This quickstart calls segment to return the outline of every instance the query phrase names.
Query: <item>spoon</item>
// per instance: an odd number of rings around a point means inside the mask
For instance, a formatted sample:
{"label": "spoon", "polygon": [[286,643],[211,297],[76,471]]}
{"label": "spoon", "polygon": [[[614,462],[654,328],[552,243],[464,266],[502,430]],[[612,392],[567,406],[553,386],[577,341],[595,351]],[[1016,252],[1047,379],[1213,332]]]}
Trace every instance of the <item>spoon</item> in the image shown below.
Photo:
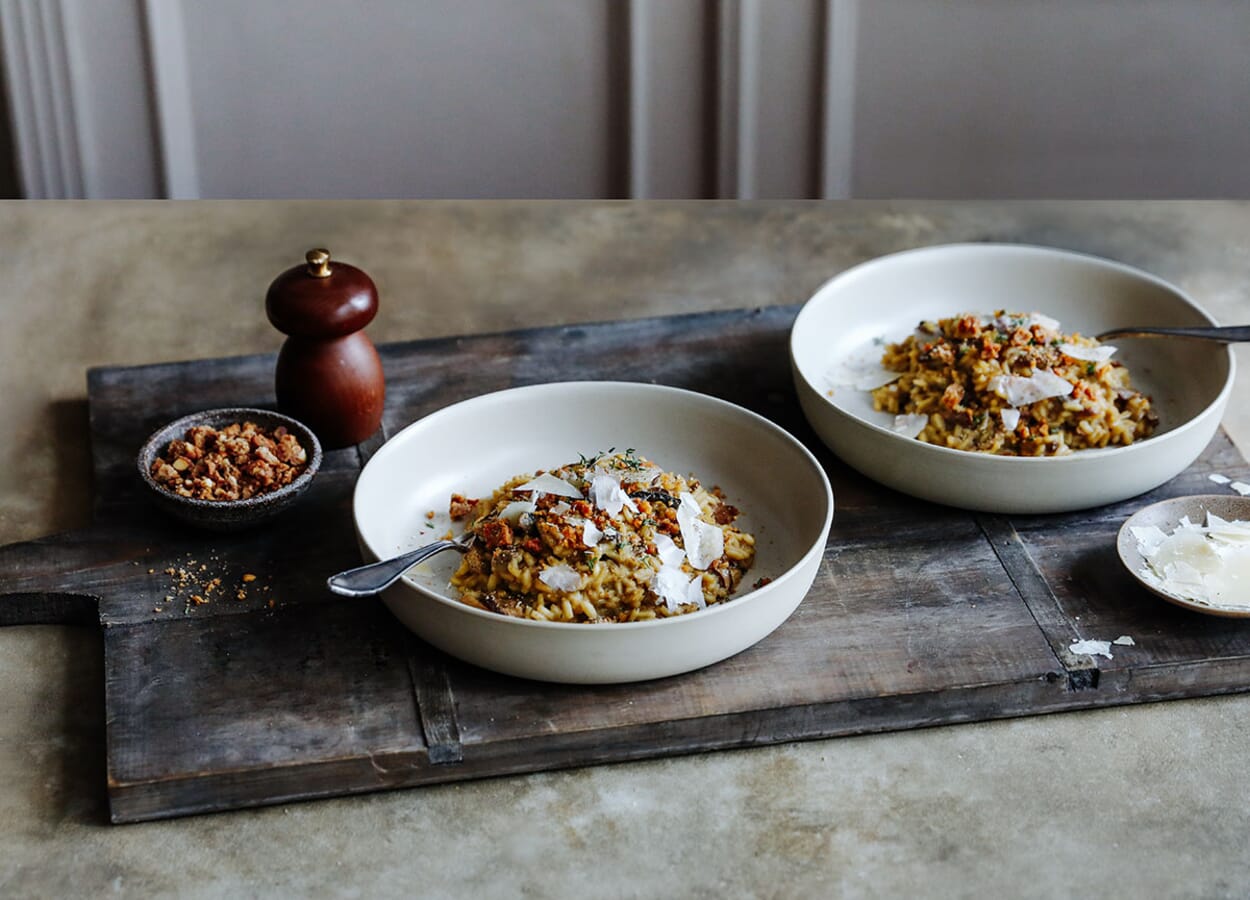
{"label": "spoon", "polygon": [[1099,341],[1121,337],[1176,337],[1214,341],[1227,343],[1250,342],[1250,326],[1228,326],[1224,327],[1174,327],[1170,328],[1154,327],[1123,328],[1106,331],[1096,336]]}
{"label": "spoon", "polygon": [[411,567],[438,553],[448,550],[454,550],[463,554],[471,547],[475,537],[471,532],[453,540],[441,540],[415,549],[396,557],[368,564],[335,574],[327,579],[327,586],[334,593],[351,597],[362,597],[374,595],[392,585]]}

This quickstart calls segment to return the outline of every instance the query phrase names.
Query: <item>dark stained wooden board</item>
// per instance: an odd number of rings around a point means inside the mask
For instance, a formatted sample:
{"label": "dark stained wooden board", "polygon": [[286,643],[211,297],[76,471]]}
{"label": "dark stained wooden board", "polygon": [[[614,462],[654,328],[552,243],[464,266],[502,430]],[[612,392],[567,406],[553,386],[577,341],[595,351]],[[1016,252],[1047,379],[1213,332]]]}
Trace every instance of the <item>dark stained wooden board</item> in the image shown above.
{"label": "dark stained wooden board", "polygon": [[[104,632],[109,797],[114,821],[126,822],[318,797],[671,754],[1244,690],[1250,686],[1250,622],[1206,617],[1162,603],[1136,585],[1117,563],[1113,536],[1129,513],[1159,498],[1217,490],[1205,477],[1215,471],[1250,481],[1250,468],[1222,432],[1191,469],[1150,495],[1113,506],[1056,516],[1008,517],[971,513],[917,501],[864,479],[825,451],[801,417],[791,384],[786,341],[797,308],[787,307],[544,329],[382,346],[389,391],[382,433],[361,447],[331,452],[306,500],[269,527],[232,536],[188,531],[153,510],[133,469],[135,452],[150,430],[183,413],[212,406],[272,404],[273,355],[94,370],[88,376],[97,519],[90,529],[0,548],[0,624],[39,622],[98,624]],[[445,657],[404,630],[377,601],[349,601],[326,592],[324,577],[358,562],[350,515],[351,492],[360,467],[386,436],[448,403],[516,385],[577,379],[649,381],[694,389],[736,402],[781,423],[813,449],[829,472],[836,499],[834,526],[814,587],[793,616],[761,644],[704,671],[643,684],[594,687],[551,685],[500,676]],[[1113,660],[1072,655],[1067,648],[1077,638],[1111,639],[1131,634],[1137,645],[1114,648]],[[224,587],[199,606],[186,596],[213,577]],[[245,572],[257,575],[242,600],[233,595]],[[188,572],[190,587],[179,587],[170,570]]]}

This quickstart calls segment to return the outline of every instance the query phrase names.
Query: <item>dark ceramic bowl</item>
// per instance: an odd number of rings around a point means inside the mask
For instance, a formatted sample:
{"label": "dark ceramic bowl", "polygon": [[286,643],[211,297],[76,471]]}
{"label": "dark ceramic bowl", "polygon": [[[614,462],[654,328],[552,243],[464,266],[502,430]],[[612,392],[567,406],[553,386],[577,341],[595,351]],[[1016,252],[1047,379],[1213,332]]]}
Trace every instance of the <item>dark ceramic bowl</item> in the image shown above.
{"label": "dark ceramic bowl", "polygon": [[[151,435],[139,451],[137,465],[140,475],[157,505],[173,517],[192,525],[216,531],[232,531],[247,528],[276,516],[294,503],[309,488],[322,460],[322,449],[314,433],[301,422],[276,412],[255,408],[220,408],[195,413],[170,422]],[[150,473],[152,463],[174,439],[182,439],[189,428],[196,426],[220,427],[251,420],[267,430],[283,426],[296,437],[308,455],[308,462],[303,472],[289,484],[275,491],[236,501],[210,501],[183,497],[168,490],[156,482]]]}

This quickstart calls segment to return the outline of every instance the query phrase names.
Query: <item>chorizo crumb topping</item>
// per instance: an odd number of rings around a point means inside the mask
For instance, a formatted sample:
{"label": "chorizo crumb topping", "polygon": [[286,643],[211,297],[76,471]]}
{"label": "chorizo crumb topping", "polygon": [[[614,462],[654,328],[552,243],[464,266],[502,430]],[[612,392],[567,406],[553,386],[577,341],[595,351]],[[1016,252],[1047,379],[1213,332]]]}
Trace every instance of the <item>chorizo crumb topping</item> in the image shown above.
{"label": "chorizo crumb topping", "polygon": [[303,472],[308,460],[307,453],[295,436],[282,425],[270,430],[251,422],[229,424],[220,430],[207,426],[196,426],[187,430],[183,439],[176,439],[153,461],[150,472],[157,484],[177,495],[194,499],[225,502],[241,500],[275,491],[291,483]]}

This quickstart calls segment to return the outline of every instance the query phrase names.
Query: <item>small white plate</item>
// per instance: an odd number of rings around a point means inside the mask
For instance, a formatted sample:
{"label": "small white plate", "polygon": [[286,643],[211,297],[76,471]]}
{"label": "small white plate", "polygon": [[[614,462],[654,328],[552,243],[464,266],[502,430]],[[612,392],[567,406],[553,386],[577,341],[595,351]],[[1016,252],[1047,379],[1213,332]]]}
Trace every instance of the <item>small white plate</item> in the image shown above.
{"label": "small white plate", "polygon": [[[446,513],[451,492],[484,497],[514,475],[549,469],[610,448],[633,448],[668,471],[696,474],[705,485],[718,485],[743,513],[736,524],[757,537],[757,558],[735,598],[702,611],[654,621],[604,624],[553,623],[509,617],[469,607],[452,595],[447,581],[460,559],[450,553],[434,558],[435,565],[415,570],[382,595],[395,617],[427,641],[454,656],[495,671],[540,680],[575,683],[616,683],[663,677],[707,666],[753,645],[781,624],[805,596],[815,577],[831,525],[834,501],[827,477],[815,457],[787,432],[760,416],[722,400],[675,388],[635,383],[575,382],[538,385],[490,394],[450,406],[412,424],[391,438],[366,465],[356,485],[353,509],[361,549],[367,560],[391,556],[433,540],[451,526]],[[753,591],[748,586],[762,577],[772,581]],[[426,513],[436,512],[433,528]]]}
{"label": "small white plate", "polygon": [[1173,532],[1185,517],[1195,524],[1204,524],[1208,511],[1228,521],[1250,521],[1250,497],[1223,494],[1219,495],[1201,495],[1173,498],[1144,507],[1128,519],[1121,528],[1117,537],[1117,550],[1120,558],[1129,573],[1146,589],[1170,603],[1204,614],[1232,618],[1250,618],[1250,608],[1232,608],[1212,605],[1181,596],[1143,578],[1141,573],[1148,565],[1139,551],[1137,542],[1132,533],[1131,528],[1155,526],[1167,533]]}
{"label": "small white plate", "polygon": [[1004,513],[1043,513],[1075,510],[1121,501],[1157,487],[1187,468],[1201,453],[1217,429],[1234,381],[1232,350],[1216,344],[1172,339],[1116,339],[1117,359],[1127,364],[1135,387],[1149,395],[1161,421],[1158,433],[1127,446],[1084,450],[1060,457],[1026,458],[987,454],[930,445],[890,430],[893,417],[873,410],[869,391],[835,386],[828,375],[837,365],[883,352],[880,344],[904,339],[920,321],[965,313],[1037,312],[1058,320],[1064,332],[1090,335],[1129,325],[1213,325],[1215,321],[1177,288],[1149,274],[1109,260],[1054,249],[1011,245],[969,244],[939,246],[902,252],[872,260],[845,271],[822,286],[799,313],[792,330],[790,350],[796,388],[804,413],[824,442],[847,463],[877,481],[914,496],[963,508]]}

